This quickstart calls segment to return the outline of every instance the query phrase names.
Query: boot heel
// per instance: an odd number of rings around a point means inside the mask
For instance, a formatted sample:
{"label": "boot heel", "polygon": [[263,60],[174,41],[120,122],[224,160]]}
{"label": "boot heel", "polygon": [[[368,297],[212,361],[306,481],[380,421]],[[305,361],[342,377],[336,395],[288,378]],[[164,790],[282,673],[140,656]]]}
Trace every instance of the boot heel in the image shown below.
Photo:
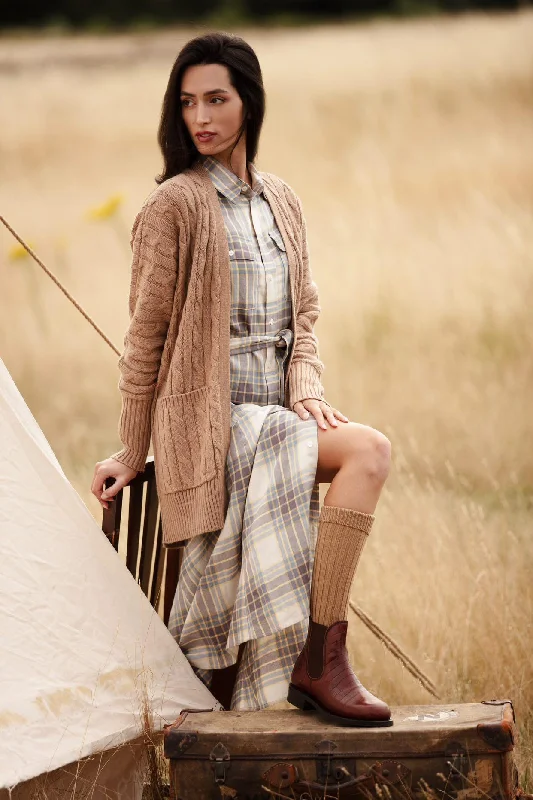
{"label": "boot heel", "polygon": [[290,683],[288,692],[287,701],[299,709],[305,711],[309,711],[314,709],[313,705],[309,702],[304,694],[297,689]]}

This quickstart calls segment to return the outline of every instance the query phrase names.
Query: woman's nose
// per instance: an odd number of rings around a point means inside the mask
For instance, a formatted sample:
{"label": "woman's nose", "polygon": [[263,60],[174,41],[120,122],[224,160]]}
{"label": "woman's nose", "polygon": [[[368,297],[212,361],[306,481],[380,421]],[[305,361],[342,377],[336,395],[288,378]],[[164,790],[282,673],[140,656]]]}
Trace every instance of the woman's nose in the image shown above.
{"label": "woman's nose", "polygon": [[197,109],[197,118],[196,120],[197,124],[201,124],[206,123],[210,121],[210,116],[207,108],[202,104],[198,104]]}

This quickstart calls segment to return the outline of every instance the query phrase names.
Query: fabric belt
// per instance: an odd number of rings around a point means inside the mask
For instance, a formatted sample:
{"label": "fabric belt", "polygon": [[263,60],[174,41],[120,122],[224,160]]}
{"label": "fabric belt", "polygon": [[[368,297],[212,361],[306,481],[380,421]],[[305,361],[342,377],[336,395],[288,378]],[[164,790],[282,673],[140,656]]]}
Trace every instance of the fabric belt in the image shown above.
{"label": "fabric belt", "polygon": [[230,337],[230,355],[250,352],[274,346],[279,374],[279,396],[284,402],[285,384],[284,366],[288,356],[293,339],[293,333],[291,329],[282,329],[275,334],[262,334],[239,337]]}

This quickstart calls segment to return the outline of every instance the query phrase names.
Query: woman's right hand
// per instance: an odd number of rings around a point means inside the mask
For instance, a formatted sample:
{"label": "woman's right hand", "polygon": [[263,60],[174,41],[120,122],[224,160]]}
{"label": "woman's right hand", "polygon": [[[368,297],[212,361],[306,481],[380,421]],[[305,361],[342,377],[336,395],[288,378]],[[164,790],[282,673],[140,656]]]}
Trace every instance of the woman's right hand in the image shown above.
{"label": "woman's right hand", "polygon": [[[92,492],[104,508],[108,510],[110,501],[114,499],[115,495],[137,475],[137,471],[129,467],[113,458],[109,458],[96,464],[91,489]],[[105,491],[105,480],[110,477],[115,478],[115,483]]]}

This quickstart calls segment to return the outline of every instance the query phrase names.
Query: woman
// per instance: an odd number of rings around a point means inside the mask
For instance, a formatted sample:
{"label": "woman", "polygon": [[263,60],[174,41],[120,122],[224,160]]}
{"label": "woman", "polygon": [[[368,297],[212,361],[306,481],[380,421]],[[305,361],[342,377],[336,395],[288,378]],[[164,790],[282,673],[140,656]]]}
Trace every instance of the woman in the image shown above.
{"label": "woman", "polygon": [[[217,670],[239,662],[231,709],[259,709],[286,698],[300,709],[314,709],[338,725],[391,725],[389,707],[365,689],[351,670],[345,647],[349,590],[359,557],[374,520],[373,514],[390,464],[390,443],[379,431],[354,423],[324,400],[317,340],[312,330],[321,308],[309,266],[305,223],[299,198],[278,176],[258,171],[254,164],[265,110],[265,98],[260,67],[253,49],[238,36],[216,33],[197,37],[184,45],[173,67],[164,100],[158,135],[165,165],[157,187],[144,204],[133,225],[130,320],[119,365],[122,410],[119,428],[123,449],[96,465],[92,490],[103,506],[143,468],[152,436],[165,545],[188,540],[169,627],[199,675],[209,684]],[[331,483],[319,516],[318,483]],[[103,492],[106,477],[115,477],[114,486]]]}

